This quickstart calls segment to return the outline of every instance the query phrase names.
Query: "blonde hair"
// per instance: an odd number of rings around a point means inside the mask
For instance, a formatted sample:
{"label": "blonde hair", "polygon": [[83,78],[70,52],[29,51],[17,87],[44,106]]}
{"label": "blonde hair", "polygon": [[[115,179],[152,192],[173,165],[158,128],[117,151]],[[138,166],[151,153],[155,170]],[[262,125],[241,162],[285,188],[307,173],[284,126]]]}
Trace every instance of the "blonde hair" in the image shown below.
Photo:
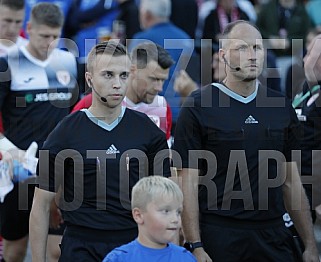
{"label": "blonde hair", "polygon": [[94,65],[95,61],[97,63],[96,59],[98,54],[107,54],[113,56],[113,57],[126,56],[130,59],[129,55],[125,46],[120,43],[119,41],[109,40],[110,41],[106,41],[98,43],[97,45],[92,48],[88,55],[87,62],[87,71],[92,72],[93,72]]}
{"label": "blonde hair", "polygon": [[183,194],[181,190],[177,184],[171,180],[167,178],[160,176],[149,176],[141,179],[136,183],[132,190],[132,196],[131,205],[132,209],[139,208],[144,210],[149,203],[164,196],[170,196],[180,202],[183,202]]}

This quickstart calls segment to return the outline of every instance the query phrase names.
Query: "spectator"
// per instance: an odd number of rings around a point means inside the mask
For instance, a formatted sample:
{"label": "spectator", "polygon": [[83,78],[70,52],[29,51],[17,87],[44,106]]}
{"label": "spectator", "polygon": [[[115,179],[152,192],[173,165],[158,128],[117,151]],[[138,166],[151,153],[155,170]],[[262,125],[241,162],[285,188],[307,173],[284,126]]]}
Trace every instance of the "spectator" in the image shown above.
{"label": "spectator", "polygon": [[306,3],[305,8],[306,6],[306,10],[311,20],[314,27],[320,27],[321,25],[321,19],[319,13],[320,15],[321,9],[321,0],[308,0]]}
{"label": "spectator", "polygon": [[195,0],[171,0],[171,10],[170,21],[175,25],[181,29],[186,33],[188,34],[191,39],[195,39],[195,34],[198,18],[198,8],[197,4]]}
{"label": "spectator", "polygon": [[[135,2],[135,0],[117,0],[119,4],[120,12],[117,18],[116,17],[117,20],[122,22],[124,27],[123,29],[124,31],[124,39],[132,39],[135,33],[139,32],[140,30],[139,17],[139,11],[137,6]],[[115,29],[113,25],[113,34]],[[126,41],[124,41],[123,44],[126,44]],[[117,36],[116,34],[116,38],[118,38]]]}
{"label": "spectator", "polygon": [[[207,0],[202,3],[199,7],[198,18],[198,23],[196,31],[196,38],[202,38],[202,37],[204,26],[205,19],[209,14],[212,11],[217,8],[217,1],[215,0]],[[253,23],[255,23],[257,18],[256,10],[255,10],[253,5],[250,1],[246,0],[236,0],[236,4],[242,11],[246,13],[246,14]]]}
{"label": "spectator", "polygon": [[171,4],[170,0],[141,0],[140,5],[140,24],[143,31],[134,35],[134,39],[130,42],[129,49],[131,50],[140,43],[149,40],[163,47],[168,51],[175,62],[175,66],[170,69],[169,78],[164,84],[163,91],[159,94],[164,96],[171,107],[173,115],[173,121],[175,124],[180,107],[180,99],[179,95],[175,93],[173,87],[175,72],[186,68],[187,61],[192,57],[193,51],[193,42],[185,32],[171,23],[169,20],[171,9]]}
{"label": "spectator", "polygon": [[109,40],[112,36],[112,26],[114,21],[120,13],[118,1],[114,0],[109,1],[105,0],[93,0],[89,1],[85,0],[73,0],[66,19],[64,28],[65,36],[73,41],[67,41],[66,44],[67,49],[74,53],[77,58],[78,66],[78,82],[81,92],[84,93],[87,87],[85,81],[85,68],[86,58],[91,48],[99,42]]}
{"label": "spectator", "polygon": [[289,56],[293,55],[292,50],[297,47],[292,45],[292,39],[305,39],[311,24],[311,22],[303,4],[296,0],[272,0],[263,6],[262,7],[260,13],[258,14],[257,25],[262,33],[263,38],[269,40],[269,48],[273,49],[276,55],[281,56]]}
{"label": "spectator", "polygon": [[249,18],[245,12],[240,9],[237,5],[235,0],[218,0],[218,3],[215,9],[211,11],[205,19],[202,39],[212,39],[214,45],[217,47],[220,39],[225,28],[228,23],[231,22],[242,19],[243,20],[249,20]]}

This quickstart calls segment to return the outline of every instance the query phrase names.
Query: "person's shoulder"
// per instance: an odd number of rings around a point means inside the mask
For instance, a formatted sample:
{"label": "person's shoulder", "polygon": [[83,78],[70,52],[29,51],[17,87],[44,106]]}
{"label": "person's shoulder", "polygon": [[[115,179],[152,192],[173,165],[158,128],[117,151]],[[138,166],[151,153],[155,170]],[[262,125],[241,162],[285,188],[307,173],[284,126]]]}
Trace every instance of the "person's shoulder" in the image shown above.
{"label": "person's shoulder", "polygon": [[201,101],[202,94],[204,86],[194,91],[187,97],[185,99],[184,103],[182,105],[183,109],[185,107],[194,108],[198,106],[196,105],[200,105]]}
{"label": "person's shoulder", "polygon": [[175,32],[176,36],[177,39],[181,38],[182,39],[190,39],[190,36],[184,31],[180,28],[174,24],[170,22],[168,23],[167,24],[167,25],[171,30]]}
{"label": "person's shoulder", "polygon": [[[133,35],[133,39],[143,39],[143,36],[144,38],[147,34],[147,30],[142,31],[138,32]],[[131,41],[133,41],[132,39]]]}
{"label": "person's shoulder", "polygon": [[64,64],[67,61],[72,61],[73,63],[76,59],[74,55],[70,52],[69,51],[57,48],[55,48],[52,52],[52,56],[53,56],[57,59],[62,60]]}
{"label": "person's shoulder", "polygon": [[166,107],[168,103],[165,97],[160,95],[156,95],[153,101],[150,105],[153,106],[162,107]]}
{"label": "person's shoulder", "polygon": [[72,110],[72,113],[78,111],[82,109],[87,109],[91,106],[92,102],[92,93],[90,93],[85,96],[79,101],[75,104]]}
{"label": "person's shoulder", "polygon": [[9,49],[6,55],[4,56],[3,56],[8,62],[9,64],[10,62],[11,61],[15,59],[18,59],[20,57],[24,57],[24,55],[21,50],[22,47],[17,45]]}
{"label": "person's shoulder", "polygon": [[73,112],[66,116],[61,120],[61,124],[65,126],[69,126],[69,127],[73,128],[76,126],[74,125],[76,122],[83,121],[81,120],[85,119],[86,114],[81,110],[79,111],[77,111]]}
{"label": "person's shoulder", "polygon": [[214,94],[218,92],[219,91],[218,87],[217,89],[214,83],[212,84],[210,84],[203,86],[200,88],[194,91],[190,94],[188,98],[190,98],[194,101],[199,102],[201,102],[202,99],[207,99],[212,97],[214,92]]}
{"label": "person's shoulder", "polygon": [[291,107],[292,109],[291,103],[292,105],[291,99],[288,98],[285,94],[281,92],[270,88],[262,85],[259,85],[257,100],[259,104],[263,101],[265,101],[268,103],[269,101],[273,101],[270,99],[277,99],[283,102],[279,105],[286,105],[286,107]]}
{"label": "person's shoulder", "polygon": [[273,89],[272,88],[260,85],[260,89],[262,90],[266,90],[266,93],[268,97],[282,97],[286,98],[286,95],[280,91]]}
{"label": "person's shoulder", "polygon": [[6,71],[2,68],[10,67],[14,64],[18,63],[17,62],[20,58],[24,58],[24,56],[19,47],[18,46],[14,46],[14,48],[9,48],[9,50],[4,54],[0,56],[1,72],[5,72]]}
{"label": "person's shoulder", "polygon": [[16,43],[17,46],[26,46],[28,43],[29,42],[28,39],[24,38],[25,37],[18,36]]}
{"label": "person's shoulder", "polygon": [[170,249],[171,247],[172,252],[176,253],[179,257],[184,258],[184,261],[188,262],[193,261],[197,262],[196,261],[195,257],[187,250],[183,247],[170,243],[169,244]]}
{"label": "person's shoulder", "polygon": [[217,12],[218,13],[216,6],[214,9],[210,10],[207,16],[205,17],[208,19],[214,17],[212,16],[217,16]]}
{"label": "person's shoulder", "polygon": [[149,117],[144,113],[134,110],[135,109],[131,109],[127,107],[126,108],[126,113],[130,118],[131,120],[135,122],[136,121],[145,122],[149,123],[150,121]]}
{"label": "person's shoulder", "polygon": [[148,130],[152,136],[159,136],[157,135],[165,136],[165,133],[159,128],[157,126],[150,117],[146,115],[146,114],[132,109],[126,108],[125,117],[126,117],[126,121],[129,121],[133,123],[137,128],[141,128],[143,130]]}
{"label": "person's shoulder", "polygon": [[127,244],[125,244],[119,247],[114,248],[104,259],[103,262],[119,262],[126,261],[127,257],[132,253],[135,252],[136,242],[135,240]]}

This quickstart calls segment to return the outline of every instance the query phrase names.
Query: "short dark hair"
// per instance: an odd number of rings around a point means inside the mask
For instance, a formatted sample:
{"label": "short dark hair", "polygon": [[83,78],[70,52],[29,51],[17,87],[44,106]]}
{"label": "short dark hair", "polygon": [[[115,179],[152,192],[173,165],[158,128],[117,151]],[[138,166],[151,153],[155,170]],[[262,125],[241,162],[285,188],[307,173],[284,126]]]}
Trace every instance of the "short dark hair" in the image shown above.
{"label": "short dark hair", "polygon": [[61,10],[57,5],[50,3],[44,2],[42,2],[37,4],[32,8],[31,15],[31,22],[42,25],[45,25],[52,28],[57,28],[62,27],[64,22],[64,18],[63,14]]}
{"label": "short dark hair", "polygon": [[87,71],[92,72],[94,60],[95,60],[98,54],[108,54],[116,57],[125,55],[129,57],[126,49],[124,45],[123,45],[118,41],[114,40],[111,40],[107,41],[101,42],[94,46],[89,53],[87,59]]}
{"label": "short dark hair", "polygon": [[25,5],[25,1],[23,0],[0,0],[0,6],[5,6],[9,8],[9,9],[16,10],[20,10],[24,9]]}
{"label": "short dark hair", "polygon": [[161,46],[154,43],[144,42],[135,47],[132,51],[132,55],[131,55],[133,63],[137,64],[137,68],[141,69],[145,68],[148,63],[148,62],[153,61],[157,62],[160,67],[164,69],[167,69],[171,67],[175,62],[171,57],[169,53],[162,47]]}

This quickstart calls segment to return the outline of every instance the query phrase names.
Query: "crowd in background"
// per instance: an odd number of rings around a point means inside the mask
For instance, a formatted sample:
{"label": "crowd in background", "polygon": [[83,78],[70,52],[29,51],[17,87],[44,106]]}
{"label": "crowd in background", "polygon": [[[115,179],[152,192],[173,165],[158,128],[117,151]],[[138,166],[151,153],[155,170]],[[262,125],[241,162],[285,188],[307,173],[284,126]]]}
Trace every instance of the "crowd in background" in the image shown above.
{"label": "crowd in background", "polygon": [[[178,64],[177,57],[182,54],[177,50],[175,57],[171,46],[178,43],[163,42],[168,33],[167,28],[159,28],[159,39],[152,39],[169,50],[176,63],[171,70],[185,68],[195,82],[204,86],[212,81],[211,63],[208,58],[217,50],[221,33],[228,22],[241,19],[250,21],[258,27],[266,41],[266,46],[268,50],[267,68],[278,68],[275,78],[280,78],[270,84],[272,88],[285,92],[286,86],[291,86],[293,79],[286,79],[289,67],[296,62],[297,58],[302,58],[305,52],[307,37],[310,32],[320,32],[321,22],[317,12],[321,10],[321,3],[317,0],[263,0],[259,1],[241,0],[172,0],[171,9],[161,23],[169,22],[179,30],[174,32],[177,39],[186,38],[192,39],[193,55],[189,57],[190,63],[183,62],[183,66]],[[92,47],[98,41],[114,38],[119,39],[130,47],[138,44],[138,39],[131,45],[132,39],[151,38],[142,33],[152,26],[141,24],[140,0],[107,0],[83,1],[79,0],[53,1],[26,0],[25,17],[22,25],[21,36],[28,38],[26,26],[32,6],[38,2],[51,2],[58,5],[66,16],[61,37],[65,40],[60,42],[60,47],[68,50],[75,54],[78,63],[79,73],[78,82],[82,92],[86,91],[85,81],[83,76],[85,68],[85,58]],[[166,97],[177,96],[172,92],[164,93]],[[203,39],[209,39],[213,48],[208,49],[208,43]],[[164,91],[171,83],[170,82],[165,84]],[[173,106],[179,105],[173,102]]]}

